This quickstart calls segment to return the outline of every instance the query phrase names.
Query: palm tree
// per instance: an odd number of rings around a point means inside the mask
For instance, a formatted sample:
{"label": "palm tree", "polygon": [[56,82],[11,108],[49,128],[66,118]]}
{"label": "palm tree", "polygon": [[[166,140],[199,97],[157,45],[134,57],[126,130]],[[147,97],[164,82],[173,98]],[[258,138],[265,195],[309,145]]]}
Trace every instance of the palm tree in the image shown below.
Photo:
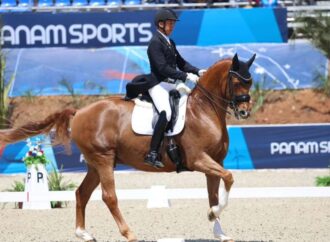
{"label": "palm tree", "polygon": [[[293,37],[294,38],[300,37],[308,39],[313,43],[313,45],[323,51],[328,60],[329,65],[328,66],[328,73],[330,73],[330,16],[326,13],[312,13],[308,15],[301,15],[300,17],[296,18],[296,22],[298,26],[294,32]],[[330,74],[326,77],[322,76],[319,78],[321,82],[318,82],[318,88],[324,93],[330,97]]]}
{"label": "palm tree", "polygon": [[297,36],[305,38],[310,40],[316,47],[320,49],[324,52],[328,59],[330,59],[330,16],[326,13],[313,13],[313,14],[302,16],[296,18],[296,22],[298,26],[293,37],[294,38],[298,37]]}
{"label": "palm tree", "polygon": [[[8,82],[6,84],[5,76],[6,64],[6,60],[5,55],[2,48],[2,43],[1,39],[2,37],[0,33],[0,129],[2,128],[6,128],[8,124],[9,106],[9,101],[8,94],[14,79],[14,73]],[[2,24],[2,20],[0,15],[0,32],[1,34]]]}

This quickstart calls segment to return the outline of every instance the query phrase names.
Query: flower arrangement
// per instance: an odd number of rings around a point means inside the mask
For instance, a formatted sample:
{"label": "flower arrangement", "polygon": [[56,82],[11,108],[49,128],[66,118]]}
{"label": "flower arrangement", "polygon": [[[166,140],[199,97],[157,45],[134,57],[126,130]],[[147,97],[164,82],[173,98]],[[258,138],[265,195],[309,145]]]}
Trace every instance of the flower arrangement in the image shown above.
{"label": "flower arrangement", "polygon": [[34,164],[34,165],[41,164],[45,165],[49,163],[49,159],[48,161],[43,150],[42,149],[41,145],[38,141],[37,144],[33,144],[29,139],[28,141],[29,151],[28,151],[23,159],[24,162],[26,166],[30,166]]}

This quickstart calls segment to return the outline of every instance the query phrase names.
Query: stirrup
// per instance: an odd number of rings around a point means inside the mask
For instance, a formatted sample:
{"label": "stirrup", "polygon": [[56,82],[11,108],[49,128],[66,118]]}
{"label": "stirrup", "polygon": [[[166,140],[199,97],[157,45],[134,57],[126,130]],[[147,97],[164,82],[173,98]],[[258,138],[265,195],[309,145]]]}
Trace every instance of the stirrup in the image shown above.
{"label": "stirrup", "polygon": [[153,151],[149,152],[146,156],[144,160],[145,163],[156,168],[163,168],[164,166],[164,165],[158,158],[158,153],[156,151]]}

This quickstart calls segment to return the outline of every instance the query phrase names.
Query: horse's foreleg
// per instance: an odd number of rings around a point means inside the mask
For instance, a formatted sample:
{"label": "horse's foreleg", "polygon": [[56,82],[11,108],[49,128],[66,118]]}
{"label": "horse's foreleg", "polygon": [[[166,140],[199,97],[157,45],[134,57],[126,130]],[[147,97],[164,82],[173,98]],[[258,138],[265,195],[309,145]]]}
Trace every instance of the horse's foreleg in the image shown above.
{"label": "horse's foreleg", "polygon": [[92,241],[96,240],[85,230],[85,209],[88,202],[92,193],[94,190],[98,185],[100,181],[99,176],[96,170],[92,167],[88,166],[88,171],[83,181],[79,187],[76,191],[76,231],[75,233],[77,237],[84,240],[85,241]]}
{"label": "horse's foreleg", "polygon": [[[210,208],[208,212],[208,217],[210,221],[214,221],[214,225],[213,230],[214,236],[222,241],[231,241],[231,238],[225,235],[221,228],[219,217],[223,209],[227,206],[228,202],[228,198],[230,189],[233,183],[233,177],[231,173],[223,168],[223,167],[206,154],[202,154],[204,155],[194,163],[195,170],[205,173],[207,178],[207,184],[209,199]],[[221,189],[220,198],[219,197],[219,190],[220,178],[222,178],[224,182],[225,188]]]}
{"label": "horse's foreleg", "polygon": [[[207,179],[210,206],[211,208],[208,215],[209,219],[213,220],[216,218],[218,218],[223,209],[227,206],[229,193],[234,180],[231,172],[225,169],[218,163],[206,154],[203,155],[199,160],[194,163],[194,170],[202,172],[207,175]],[[220,199],[218,200],[219,179],[223,178],[225,188],[221,189],[220,195]]]}
{"label": "horse's foreleg", "polygon": [[219,217],[221,212],[225,207],[227,205],[228,195],[226,197],[225,190],[226,189],[222,189],[221,192],[220,201],[219,198],[219,193],[220,177],[206,175],[207,180],[207,184],[208,196],[210,208],[208,212],[208,218],[210,221],[214,221],[213,232],[214,236],[222,241],[230,241],[231,239],[230,237],[226,236],[221,227]]}
{"label": "horse's foreleg", "polygon": [[[214,176],[206,175],[207,183],[208,196],[210,209],[211,211],[208,212],[208,219],[211,221],[215,220],[220,214],[220,211],[219,214],[216,211],[219,206],[219,193],[220,177]],[[216,213],[217,215],[217,216],[215,215]]]}
{"label": "horse's foreleg", "polygon": [[101,181],[102,191],[102,199],[105,203],[109,209],[112,215],[116,222],[120,232],[123,236],[127,238],[128,241],[132,242],[137,240],[134,234],[130,229],[126,223],[119,209],[117,196],[115,190],[115,184],[114,179],[113,166],[109,165],[104,165],[106,166],[100,167],[99,172]]}

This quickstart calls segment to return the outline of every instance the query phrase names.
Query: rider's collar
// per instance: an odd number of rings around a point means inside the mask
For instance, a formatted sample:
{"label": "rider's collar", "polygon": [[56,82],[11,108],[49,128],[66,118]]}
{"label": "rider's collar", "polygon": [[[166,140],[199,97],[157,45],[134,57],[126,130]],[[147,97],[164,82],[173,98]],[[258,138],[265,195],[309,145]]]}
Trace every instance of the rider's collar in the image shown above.
{"label": "rider's collar", "polygon": [[167,41],[170,45],[171,44],[170,41],[169,37],[165,35],[165,34],[158,30],[157,30]]}

